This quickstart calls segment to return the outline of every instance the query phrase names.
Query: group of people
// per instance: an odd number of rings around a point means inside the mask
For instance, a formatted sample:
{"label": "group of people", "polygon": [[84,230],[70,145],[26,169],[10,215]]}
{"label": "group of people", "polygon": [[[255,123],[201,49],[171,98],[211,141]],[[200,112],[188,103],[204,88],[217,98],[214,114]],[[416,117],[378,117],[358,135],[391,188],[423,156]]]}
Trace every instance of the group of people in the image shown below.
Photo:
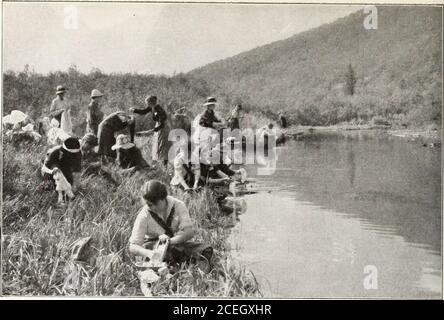
{"label": "group of people", "polygon": [[[168,166],[168,155],[172,144],[168,137],[171,129],[167,113],[157,102],[157,97],[152,95],[145,99],[146,107],[142,109],[129,108],[129,112],[117,111],[105,116],[100,107],[100,101],[104,95],[97,89],[92,90],[90,104],[88,105],[86,134],[80,139],[74,137],[70,125],[70,104],[65,96],[67,89],[59,85],[56,92],[57,96],[52,102],[50,109],[50,115],[68,136],[61,144],[52,147],[47,151],[41,170],[44,180],[53,185],[52,176],[57,167],[62,172],[75,194],[78,187],[83,166],[83,173],[100,174],[108,178],[115,183],[105,164],[114,163],[125,172],[143,171],[151,168],[134,142],[135,130],[135,114],[145,115],[151,111],[155,126],[149,131],[154,134],[152,151],[154,160],[166,167]],[[168,195],[166,185],[156,180],[150,180],[144,184],[141,191],[145,204],[137,216],[130,240],[130,252],[148,258],[152,256],[152,241],[163,242],[168,241],[171,248],[168,260],[178,262],[195,257],[211,259],[212,249],[208,246],[191,241],[195,231],[188,210],[182,201]],[[174,173],[170,183],[173,189],[194,190],[207,186],[220,186],[245,178],[245,171],[230,168],[231,159],[227,156],[231,146],[218,138],[208,138],[205,143],[195,145],[190,141],[181,144],[173,161]],[[217,104],[216,98],[209,97],[204,105],[205,109],[198,122],[201,127],[209,129],[218,129],[226,125],[225,121],[216,116],[214,109]],[[241,106],[237,105],[233,111],[228,121],[233,128],[239,128]],[[218,200],[223,198],[219,195]]]}

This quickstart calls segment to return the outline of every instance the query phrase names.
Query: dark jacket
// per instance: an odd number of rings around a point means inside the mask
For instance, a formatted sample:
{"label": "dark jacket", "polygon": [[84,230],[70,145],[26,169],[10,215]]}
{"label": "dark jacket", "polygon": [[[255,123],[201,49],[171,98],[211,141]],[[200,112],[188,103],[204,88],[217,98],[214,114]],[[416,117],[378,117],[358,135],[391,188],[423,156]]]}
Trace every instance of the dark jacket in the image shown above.
{"label": "dark jacket", "polygon": [[156,127],[155,125],[154,131],[158,131],[162,129],[164,125],[168,118],[168,116],[165,110],[159,105],[155,105],[153,108],[154,110],[150,107],[148,107],[144,109],[136,109],[135,108],[134,113],[142,115],[145,115],[153,110],[152,120],[156,122]]}
{"label": "dark jacket", "polygon": [[149,167],[148,163],[145,160],[142,155],[140,150],[136,147],[135,146],[129,149],[118,149],[117,152],[117,163],[121,168],[126,169],[134,167],[136,167],[136,169],[140,169],[144,168]]}
{"label": "dark jacket", "polygon": [[214,128],[213,123],[214,122],[221,122],[221,120],[216,117],[214,111],[210,109],[206,109],[204,113],[201,117],[199,121],[199,125],[203,127],[212,128]]}
{"label": "dark jacket", "polygon": [[56,167],[60,169],[65,177],[69,183],[73,184],[73,172],[81,172],[82,156],[81,152],[75,153],[71,153],[65,150],[64,150],[62,146],[57,146],[48,150],[48,151],[44,160],[44,164],[47,168],[52,169]]}

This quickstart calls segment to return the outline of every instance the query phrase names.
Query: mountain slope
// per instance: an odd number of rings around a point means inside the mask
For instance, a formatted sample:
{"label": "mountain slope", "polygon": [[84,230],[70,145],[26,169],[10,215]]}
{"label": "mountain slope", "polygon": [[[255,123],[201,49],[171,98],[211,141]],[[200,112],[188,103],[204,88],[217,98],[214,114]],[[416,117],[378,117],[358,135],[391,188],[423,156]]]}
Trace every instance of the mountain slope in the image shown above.
{"label": "mountain slope", "polygon": [[[378,30],[365,30],[363,23],[366,15],[361,11],[327,25],[298,34],[290,38],[263,46],[227,59],[221,60],[191,71],[188,75],[205,80],[218,94],[225,96],[226,103],[239,99],[250,107],[274,113],[281,108],[296,122],[304,124],[329,124],[356,119],[365,120],[383,117],[391,121],[399,120],[411,124],[421,124],[440,120],[442,79],[441,66],[442,44],[442,9],[437,7],[399,7],[378,7]],[[346,94],[346,76],[350,64],[356,76],[355,95]]]}

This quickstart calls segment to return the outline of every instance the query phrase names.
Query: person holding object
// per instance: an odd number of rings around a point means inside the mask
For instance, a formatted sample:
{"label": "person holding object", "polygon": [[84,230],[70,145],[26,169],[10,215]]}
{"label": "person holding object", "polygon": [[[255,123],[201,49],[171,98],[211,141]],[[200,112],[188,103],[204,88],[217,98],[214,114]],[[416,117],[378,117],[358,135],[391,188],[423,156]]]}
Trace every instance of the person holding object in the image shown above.
{"label": "person holding object", "polygon": [[62,114],[66,111],[70,110],[70,105],[69,100],[65,97],[66,91],[67,91],[65,87],[61,85],[57,85],[56,93],[57,97],[53,99],[50,108],[50,117],[57,120],[60,128],[60,126],[62,122]]}
{"label": "person holding object", "polygon": [[125,129],[129,129],[130,137],[130,141],[134,143],[135,127],[135,123],[134,116],[128,114],[122,111],[117,111],[109,115],[102,120],[98,127],[98,153],[102,158],[102,162],[107,163],[108,161],[107,157],[116,158],[116,152],[112,150],[112,146],[115,145],[116,141],[115,137],[116,133]]}
{"label": "person holding object", "polygon": [[150,180],[144,184],[141,190],[142,197],[145,204],[136,217],[129,242],[129,251],[135,255],[150,259],[153,255],[153,249],[157,242],[163,243],[169,242],[168,250],[166,256],[166,261],[171,264],[176,264],[189,261],[191,262],[204,261],[209,262],[213,254],[213,250],[210,246],[200,243],[191,241],[195,234],[195,230],[187,208],[185,203],[173,197],[168,195],[166,186],[161,182],[157,180]]}
{"label": "person holding object", "polygon": [[52,181],[51,185],[54,186],[52,176],[54,172],[54,168],[59,168],[62,172],[66,179],[71,185],[74,192],[76,191],[82,164],[82,155],[80,151],[80,142],[75,138],[71,137],[66,139],[61,146],[56,146],[48,150],[41,169],[41,172],[45,181]]}
{"label": "person holding object", "polygon": [[130,108],[130,111],[134,113],[144,115],[152,111],[152,118],[155,122],[155,127],[151,129],[153,133],[154,131],[152,150],[152,158],[154,161],[158,161],[162,162],[164,166],[168,166],[168,153],[172,143],[168,140],[170,129],[170,125],[168,120],[168,116],[164,109],[157,103],[157,97],[153,95],[146,97],[145,102],[147,107],[144,109],[140,109]]}
{"label": "person holding object", "polygon": [[105,95],[96,89],[93,89],[91,93],[91,100],[89,106],[88,104],[87,117],[87,123],[86,132],[89,133],[96,135],[98,134],[98,127],[100,123],[103,119],[104,114],[103,113],[100,109],[100,107],[99,103],[102,98]]}

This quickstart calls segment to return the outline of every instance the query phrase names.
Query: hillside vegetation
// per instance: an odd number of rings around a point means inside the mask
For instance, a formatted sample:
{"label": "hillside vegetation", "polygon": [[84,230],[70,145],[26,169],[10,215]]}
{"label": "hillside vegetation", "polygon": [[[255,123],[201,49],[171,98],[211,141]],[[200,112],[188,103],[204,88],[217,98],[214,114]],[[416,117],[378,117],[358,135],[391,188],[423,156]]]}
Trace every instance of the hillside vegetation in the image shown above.
{"label": "hillside vegetation", "polygon": [[[442,83],[441,61],[442,53],[442,10],[438,7],[378,7],[378,29],[366,30],[363,24],[366,15],[361,11],[331,23],[252,50],[196,69],[187,74],[194,79],[204,80],[213,90],[244,102],[249,110],[261,110],[273,118],[281,109],[290,119],[293,124],[312,125],[329,125],[345,122],[374,122],[415,127],[440,122],[442,99],[441,95]],[[355,84],[351,93],[349,84]]]}
{"label": "hillside vegetation", "polygon": [[[90,101],[90,94],[92,89],[97,88],[105,94],[100,106],[105,115],[117,110],[127,110],[131,107],[144,108],[144,98],[150,94],[157,95],[161,104],[170,112],[184,106],[191,110],[198,110],[205,99],[211,93],[204,81],[200,80],[191,81],[182,75],[171,77],[156,75],[149,75],[129,73],[125,74],[106,74],[96,69],[87,74],[79,72],[75,66],[70,67],[67,71],[60,71],[47,74],[38,74],[29,69],[26,65],[24,70],[20,72],[6,71],[4,77],[3,113],[4,115],[15,109],[20,110],[31,115],[35,119],[48,114],[51,102],[55,95],[55,89],[57,85],[62,84],[68,89],[67,95],[74,107],[72,111],[74,124],[77,134],[84,133],[86,126],[86,115],[87,107]],[[153,125],[150,121],[151,114],[145,116],[145,121],[136,121],[140,125],[149,127]]]}
{"label": "hillside vegetation", "polygon": [[[74,133],[80,137],[84,134],[86,127],[86,113],[92,88],[97,88],[105,94],[100,104],[105,115],[118,110],[128,111],[129,107],[144,108],[144,100],[147,95],[157,95],[159,102],[166,110],[171,118],[175,111],[183,107],[190,118],[195,116],[204,110],[202,105],[208,96],[216,96],[217,92],[209,87],[204,80],[191,78],[183,74],[179,74],[172,77],[131,73],[121,74],[106,74],[97,69],[92,70],[87,74],[78,71],[74,65],[66,71],[59,71],[47,74],[40,74],[33,71],[29,66],[25,66],[23,71],[18,72],[7,70],[3,76],[3,115],[9,114],[13,110],[20,110],[28,114],[35,120],[48,115],[51,102],[54,98],[56,85],[63,84],[68,90],[67,95],[73,106],[72,113],[73,117]],[[260,109],[247,115],[244,120],[244,126],[254,127],[268,123],[265,115]],[[242,101],[234,100],[228,95],[219,94],[217,96],[220,106],[217,111],[222,117],[227,117],[234,103]],[[143,116],[137,115],[136,126],[138,131],[151,129],[154,125],[151,114]]]}

